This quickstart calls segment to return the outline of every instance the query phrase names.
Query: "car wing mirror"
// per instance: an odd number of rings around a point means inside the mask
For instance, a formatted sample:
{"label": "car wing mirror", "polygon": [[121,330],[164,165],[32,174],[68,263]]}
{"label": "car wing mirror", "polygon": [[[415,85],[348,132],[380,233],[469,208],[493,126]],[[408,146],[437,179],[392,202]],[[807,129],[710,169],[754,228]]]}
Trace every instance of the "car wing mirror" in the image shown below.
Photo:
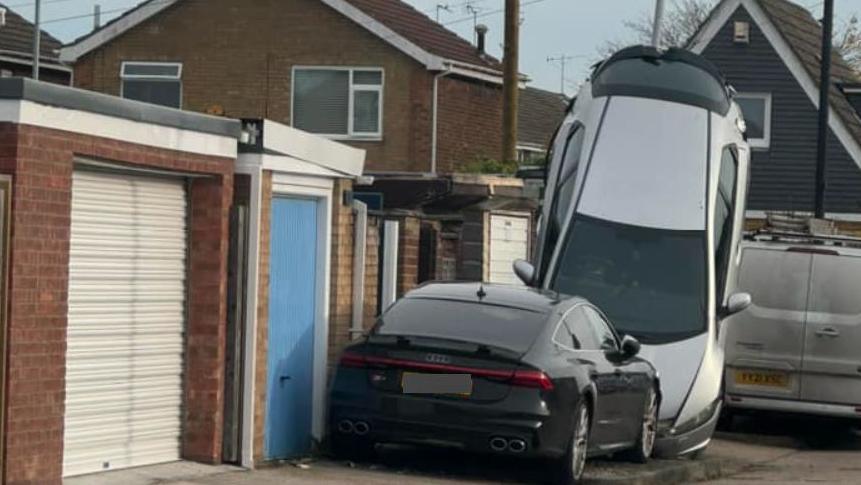
{"label": "car wing mirror", "polygon": [[638,355],[641,349],[641,345],[639,341],[635,338],[629,335],[625,335],[621,342],[621,346],[620,350],[621,354],[624,359],[630,359]]}
{"label": "car wing mirror", "polygon": [[729,298],[726,305],[720,310],[719,315],[721,319],[724,319],[741,312],[748,308],[752,303],[752,298],[750,294],[745,292],[733,293]]}
{"label": "car wing mirror", "polygon": [[530,263],[521,259],[517,259],[513,264],[513,268],[514,272],[521,281],[528,286],[531,286],[534,280],[535,276],[535,267]]}

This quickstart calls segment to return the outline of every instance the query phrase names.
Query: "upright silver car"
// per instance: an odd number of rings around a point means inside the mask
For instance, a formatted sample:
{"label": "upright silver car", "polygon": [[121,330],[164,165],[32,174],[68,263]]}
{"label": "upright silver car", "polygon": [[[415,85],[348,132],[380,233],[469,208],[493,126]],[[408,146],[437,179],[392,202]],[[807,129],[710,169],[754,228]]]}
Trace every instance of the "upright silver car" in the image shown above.
{"label": "upright silver car", "polygon": [[743,245],[738,291],[750,292],[753,303],[748,309],[729,320],[722,336],[726,345],[725,410],[753,409],[861,419],[861,239],[841,237],[805,237],[772,234],[755,238]]}

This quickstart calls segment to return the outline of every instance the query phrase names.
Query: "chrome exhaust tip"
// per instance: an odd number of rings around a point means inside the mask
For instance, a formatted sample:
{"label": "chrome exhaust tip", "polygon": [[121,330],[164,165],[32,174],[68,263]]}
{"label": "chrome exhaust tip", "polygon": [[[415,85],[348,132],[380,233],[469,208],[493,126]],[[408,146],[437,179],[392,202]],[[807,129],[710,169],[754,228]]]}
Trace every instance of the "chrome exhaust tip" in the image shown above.
{"label": "chrome exhaust tip", "polygon": [[344,419],[340,421],[337,426],[338,431],[343,434],[350,434],[355,431],[355,427],[352,421]]}
{"label": "chrome exhaust tip", "polygon": [[493,451],[498,452],[503,452],[507,450],[509,446],[509,444],[507,440],[501,437],[493,437],[490,441],[490,447]]}
{"label": "chrome exhaust tip", "polygon": [[361,421],[357,421],[353,426],[353,430],[356,435],[363,436],[368,434],[370,430],[370,426],[367,422]]}
{"label": "chrome exhaust tip", "polygon": [[508,449],[513,453],[521,453],[525,451],[527,447],[526,441],[519,439],[513,439],[508,442]]}

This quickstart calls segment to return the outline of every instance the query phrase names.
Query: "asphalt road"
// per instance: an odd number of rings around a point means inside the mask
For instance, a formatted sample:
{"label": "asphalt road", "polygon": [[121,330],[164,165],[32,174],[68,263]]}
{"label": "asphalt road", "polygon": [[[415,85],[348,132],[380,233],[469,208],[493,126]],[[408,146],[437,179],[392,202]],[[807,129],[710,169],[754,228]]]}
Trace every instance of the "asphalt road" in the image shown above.
{"label": "asphalt road", "polygon": [[762,415],[737,418],[731,433],[720,433],[721,439],[745,448],[756,460],[730,476],[709,482],[713,485],[774,484],[861,484],[861,430],[845,422],[787,416],[777,417]]}

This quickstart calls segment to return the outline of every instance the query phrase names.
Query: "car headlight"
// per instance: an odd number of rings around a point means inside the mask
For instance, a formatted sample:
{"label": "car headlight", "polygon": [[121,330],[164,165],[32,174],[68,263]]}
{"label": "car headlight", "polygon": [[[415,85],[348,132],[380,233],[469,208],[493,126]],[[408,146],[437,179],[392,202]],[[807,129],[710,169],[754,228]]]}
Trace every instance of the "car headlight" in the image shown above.
{"label": "car headlight", "polygon": [[669,435],[674,435],[683,434],[695,429],[708,421],[714,414],[721,401],[718,399],[705,408],[693,418],[669,430]]}

